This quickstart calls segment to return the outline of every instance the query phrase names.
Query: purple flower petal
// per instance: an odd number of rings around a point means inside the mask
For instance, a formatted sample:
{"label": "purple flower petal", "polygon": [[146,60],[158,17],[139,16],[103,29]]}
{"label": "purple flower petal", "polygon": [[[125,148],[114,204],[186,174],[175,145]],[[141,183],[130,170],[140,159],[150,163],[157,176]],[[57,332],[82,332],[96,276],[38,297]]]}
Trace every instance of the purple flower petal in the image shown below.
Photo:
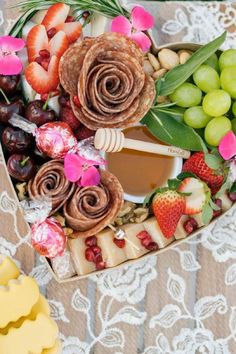
{"label": "purple flower petal", "polygon": [[151,45],[151,41],[147,35],[142,32],[137,32],[133,34],[132,33],[131,38],[139,45],[143,52],[147,52],[150,49]]}
{"label": "purple flower petal", "polygon": [[87,170],[83,172],[80,182],[80,185],[84,187],[87,186],[91,186],[98,185],[100,181],[100,174],[98,170],[98,169],[93,166],[92,166],[87,169]]}
{"label": "purple flower petal", "polygon": [[117,16],[112,20],[111,27],[111,31],[114,32],[120,33],[125,35],[130,36],[131,34],[132,25],[131,24],[128,19],[127,19],[123,16]]}
{"label": "purple flower petal", "polygon": [[4,49],[3,50],[16,52],[19,51],[25,47],[25,42],[23,39],[11,37],[12,36],[1,36],[0,39],[0,49]]}
{"label": "purple flower petal", "polygon": [[132,26],[138,31],[144,31],[154,27],[154,17],[141,6],[135,6],[132,10],[131,14],[131,18]]}
{"label": "purple flower petal", "polygon": [[236,138],[235,134],[231,131],[230,130],[221,140],[219,146],[219,148],[218,148],[221,155],[224,159],[224,160],[228,160],[234,156],[236,155]]}
{"label": "purple flower petal", "polygon": [[72,182],[76,182],[77,181],[81,178],[83,171],[83,162],[82,164],[81,159],[78,155],[71,153],[69,153],[65,156],[64,161],[64,169],[65,175],[68,180]]}
{"label": "purple flower petal", "polygon": [[1,50],[0,53],[0,74],[3,75],[15,75],[20,74],[23,68],[23,66],[20,59],[17,56],[17,55],[11,53],[11,54],[5,56],[1,55]]}

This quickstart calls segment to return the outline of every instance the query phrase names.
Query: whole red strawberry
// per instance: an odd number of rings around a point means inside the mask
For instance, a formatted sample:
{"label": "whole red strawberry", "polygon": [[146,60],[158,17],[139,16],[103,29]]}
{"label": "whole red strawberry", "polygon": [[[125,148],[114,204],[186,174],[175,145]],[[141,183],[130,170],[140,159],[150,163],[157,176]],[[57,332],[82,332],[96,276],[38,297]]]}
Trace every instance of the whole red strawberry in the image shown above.
{"label": "whole red strawberry", "polygon": [[81,124],[78,130],[77,130],[75,135],[78,140],[83,140],[88,138],[94,135],[95,133],[95,131],[91,130],[85,126]]}
{"label": "whole red strawberry", "polygon": [[185,197],[176,191],[167,188],[163,188],[163,189],[156,193],[152,202],[153,211],[163,235],[167,238],[171,238],[174,234],[178,223],[185,210]]}
{"label": "whole red strawberry", "polygon": [[65,107],[61,107],[60,113],[60,117],[61,121],[65,122],[69,125],[73,132],[74,134],[77,131],[81,124],[74,114],[72,109],[64,106]]}
{"label": "whole red strawberry", "polygon": [[224,177],[223,173],[213,169],[209,167],[206,163],[204,159],[204,153],[202,152],[196,152],[184,163],[183,170],[185,172],[190,172],[194,174],[200,179],[206,183],[209,187],[211,189],[212,195],[214,195],[218,192],[222,185],[224,181]]}

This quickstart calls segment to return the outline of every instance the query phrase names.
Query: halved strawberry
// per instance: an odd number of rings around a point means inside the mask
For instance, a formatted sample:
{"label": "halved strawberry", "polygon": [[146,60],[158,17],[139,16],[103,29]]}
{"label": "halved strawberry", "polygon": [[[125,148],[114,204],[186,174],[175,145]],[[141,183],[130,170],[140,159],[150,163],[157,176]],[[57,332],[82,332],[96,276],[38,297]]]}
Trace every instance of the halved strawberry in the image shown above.
{"label": "halved strawberry", "polygon": [[39,53],[41,50],[48,49],[49,46],[47,34],[45,27],[42,25],[35,25],[30,31],[28,34],[27,39],[27,43],[28,59],[30,63],[36,59],[38,56],[39,58]]}
{"label": "halved strawberry", "polygon": [[42,66],[35,62],[30,63],[26,69],[25,71],[25,75],[26,79],[31,86],[36,92],[41,94],[46,93],[47,93],[56,89],[59,83],[59,76],[58,72],[59,62],[59,58],[55,56],[52,56],[50,62],[49,61],[48,71],[44,70]]}
{"label": "halved strawberry", "polygon": [[178,192],[185,193],[191,193],[190,195],[186,195],[185,198],[186,201],[184,214],[191,215],[197,214],[201,212],[205,204],[209,202],[210,197],[211,193],[210,190],[206,184],[200,180],[196,178],[192,177],[188,177],[183,180],[178,188]]}
{"label": "halved strawberry", "polygon": [[50,52],[51,56],[55,55],[59,58],[61,57],[68,48],[69,47],[69,43],[68,39],[66,35],[63,31],[58,31],[55,36],[50,40],[49,44]]}
{"label": "halved strawberry", "polygon": [[78,22],[69,22],[67,23],[63,23],[57,26],[56,27],[57,30],[61,30],[61,31],[65,32],[70,43],[72,43],[76,41],[80,36],[82,31],[82,25]]}
{"label": "halved strawberry", "polygon": [[49,30],[58,26],[65,22],[70,10],[70,7],[67,5],[63,3],[56,3],[49,8],[44,18],[43,17],[42,25],[44,25],[45,26],[47,30]]}

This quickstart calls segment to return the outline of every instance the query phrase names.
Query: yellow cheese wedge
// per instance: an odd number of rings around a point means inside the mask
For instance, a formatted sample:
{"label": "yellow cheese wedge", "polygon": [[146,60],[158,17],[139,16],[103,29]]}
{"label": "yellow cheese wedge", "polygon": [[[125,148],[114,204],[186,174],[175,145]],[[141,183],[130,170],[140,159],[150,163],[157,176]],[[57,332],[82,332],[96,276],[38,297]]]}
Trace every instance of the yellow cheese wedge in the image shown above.
{"label": "yellow cheese wedge", "polygon": [[4,328],[11,322],[15,322],[23,316],[27,316],[31,311],[32,307],[36,304],[39,298],[39,289],[37,284],[34,279],[20,274],[19,278],[9,281],[7,286],[0,286],[0,328]]}
{"label": "yellow cheese wedge", "polygon": [[[132,243],[132,244],[126,241],[126,245],[124,249],[125,253],[126,253],[127,259],[133,259],[138,258],[145,254],[145,253],[149,252],[146,248],[142,246],[140,241],[137,237],[137,234],[144,230],[143,224],[127,224],[121,227],[126,232],[126,236]],[[133,243],[136,247],[136,248],[132,245]]]}
{"label": "yellow cheese wedge", "polygon": [[14,322],[10,322],[5,328],[0,329],[0,334],[7,334],[11,327],[17,328],[21,327],[25,320],[31,320],[31,321],[35,320],[38,314],[41,313],[45,314],[46,316],[50,317],[50,307],[47,301],[43,295],[41,294],[40,293],[38,302],[33,306],[31,311],[29,315],[25,317],[21,317],[18,321]]}
{"label": "yellow cheese wedge", "polygon": [[143,222],[144,227],[145,229],[151,237],[153,241],[157,243],[160,249],[165,247],[169,244],[174,241],[175,237],[167,238],[163,235],[158,223],[155,217],[153,217]]}
{"label": "yellow cheese wedge", "polygon": [[14,262],[8,257],[7,257],[0,255],[0,286],[4,286],[8,284],[9,280],[18,278],[20,274],[20,272],[18,268]]}
{"label": "yellow cheese wedge", "polygon": [[57,339],[56,342],[52,348],[43,350],[42,354],[61,354],[62,352],[62,347],[61,343],[59,339]]}
{"label": "yellow cheese wedge", "polygon": [[0,335],[0,353],[9,354],[41,354],[44,349],[48,349],[53,347],[55,343],[58,336],[58,328],[55,322],[44,314],[39,314],[35,321],[25,321],[21,327],[16,329],[15,328],[11,328],[7,335]]}
{"label": "yellow cheese wedge", "polygon": [[102,249],[102,253],[103,261],[105,261],[107,267],[113,267],[127,260],[127,257],[125,253],[124,248],[121,248],[117,247],[115,243],[113,242],[114,238],[114,232],[110,229],[109,228],[102,231],[96,235],[97,239],[97,243],[100,248]]}
{"label": "yellow cheese wedge", "polygon": [[96,270],[95,264],[92,262],[88,262],[85,257],[85,250],[87,247],[85,244],[85,238],[80,237],[82,238],[72,239],[68,239],[68,243],[71,253],[75,268],[76,271],[78,275],[82,275],[90,273]]}

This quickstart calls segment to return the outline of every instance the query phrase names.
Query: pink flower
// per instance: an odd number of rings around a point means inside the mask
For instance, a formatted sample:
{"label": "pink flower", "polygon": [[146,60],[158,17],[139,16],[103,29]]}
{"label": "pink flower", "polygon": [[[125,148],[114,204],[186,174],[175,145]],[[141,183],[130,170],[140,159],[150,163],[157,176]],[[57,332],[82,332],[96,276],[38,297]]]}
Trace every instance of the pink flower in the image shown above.
{"label": "pink flower", "polygon": [[19,74],[22,70],[23,66],[21,61],[15,53],[23,49],[25,45],[25,41],[22,39],[16,38],[9,36],[1,36],[0,39],[0,74],[3,75],[15,75]]}
{"label": "pink flower", "polygon": [[221,155],[224,159],[224,160],[228,160],[234,156],[236,155],[236,138],[235,134],[231,131],[230,130],[221,140],[219,146],[219,148],[218,148]]}
{"label": "pink flower", "polygon": [[150,13],[146,12],[142,6],[136,6],[132,9],[131,16],[131,22],[123,16],[118,16],[112,20],[111,31],[120,33],[125,35],[133,39],[141,48],[145,52],[149,50],[151,46],[151,41],[147,35],[142,32],[152,28],[154,25],[154,17]]}
{"label": "pink flower", "polygon": [[99,164],[97,161],[89,160],[86,159],[74,153],[68,153],[65,157],[64,161],[64,165],[65,175],[68,180],[72,182],[77,182],[78,185],[83,187],[88,186],[98,185],[100,181],[100,174],[98,170],[95,166]]}

